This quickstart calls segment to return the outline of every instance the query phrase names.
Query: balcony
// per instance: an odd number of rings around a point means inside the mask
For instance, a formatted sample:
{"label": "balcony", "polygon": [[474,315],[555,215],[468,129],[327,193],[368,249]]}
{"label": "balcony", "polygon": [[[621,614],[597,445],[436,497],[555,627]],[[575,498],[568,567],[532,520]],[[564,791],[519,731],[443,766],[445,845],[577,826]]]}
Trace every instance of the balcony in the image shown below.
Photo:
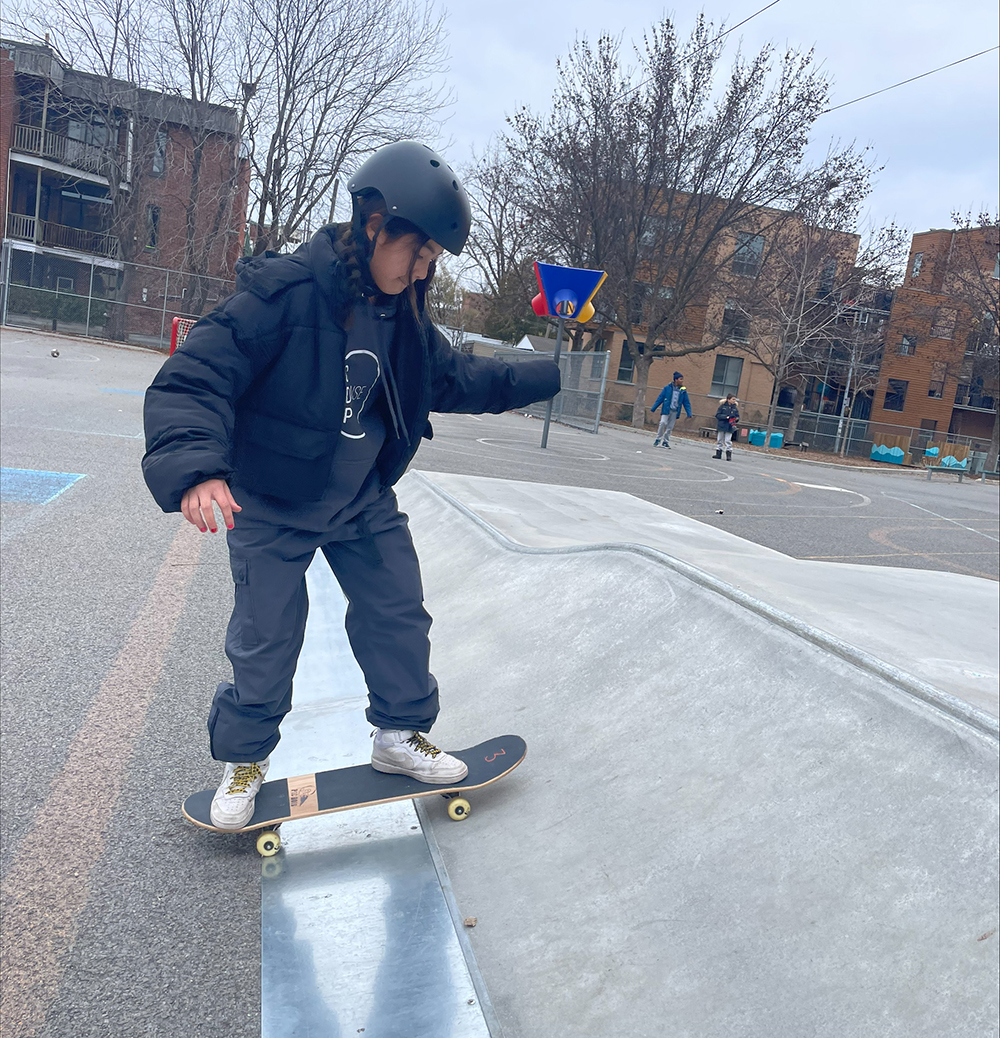
{"label": "balcony", "polygon": [[965,384],[960,384],[956,394],[954,406],[962,409],[994,413],[997,409],[995,397],[982,392]]}
{"label": "balcony", "polygon": [[119,243],[117,237],[104,233],[61,225],[49,221],[37,220],[32,216],[10,213],[7,222],[7,237],[44,246],[63,248],[83,253],[97,255],[112,259],[119,258]]}
{"label": "balcony", "polygon": [[50,159],[62,164],[93,173],[101,174],[106,164],[105,149],[37,127],[17,123],[13,128],[11,150]]}

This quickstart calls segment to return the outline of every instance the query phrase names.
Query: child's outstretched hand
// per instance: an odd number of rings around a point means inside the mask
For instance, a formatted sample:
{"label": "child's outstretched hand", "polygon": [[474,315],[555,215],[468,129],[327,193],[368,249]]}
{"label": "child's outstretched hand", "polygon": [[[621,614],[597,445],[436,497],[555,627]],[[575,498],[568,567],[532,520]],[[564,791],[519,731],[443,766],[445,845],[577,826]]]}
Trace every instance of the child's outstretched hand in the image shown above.
{"label": "child's outstretched hand", "polygon": [[192,487],[184,494],[181,504],[181,511],[185,518],[203,533],[209,530],[213,533],[218,532],[213,503],[217,505],[223,516],[227,529],[232,529],[234,525],[233,513],[241,511],[241,507],[235,501],[226,482],[221,479],[211,479]]}

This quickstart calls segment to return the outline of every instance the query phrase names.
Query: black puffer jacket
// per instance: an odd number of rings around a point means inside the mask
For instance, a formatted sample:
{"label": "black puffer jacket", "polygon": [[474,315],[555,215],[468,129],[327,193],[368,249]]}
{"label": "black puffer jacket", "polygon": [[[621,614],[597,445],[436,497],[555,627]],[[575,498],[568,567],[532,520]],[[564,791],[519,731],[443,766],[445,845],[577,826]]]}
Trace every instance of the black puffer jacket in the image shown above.
{"label": "black puffer jacket", "polygon": [[739,421],[739,411],[737,405],[723,402],[717,410],[716,415],[718,431],[734,431]]}
{"label": "black puffer jacket", "polygon": [[[345,266],[335,239],[340,228],[331,224],[290,255],[261,257],[241,264],[236,293],[192,328],[181,348],[165,362],[145,395],[146,452],[141,465],[148,487],[163,511],[177,511],[187,489],[209,478],[236,479],[247,489],[291,502],[319,501],[330,482],[334,450],[340,436],[346,389],[344,347],[347,338],[339,315],[349,311]],[[417,283],[421,325],[402,296],[398,310],[392,374],[399,394],[399,433],[389,435],[376,461],[382,487],[390,487],[403,475],[422,438],[433,436],[428,412],[498,413],[553,396],[560,389],[557,365],[544,359],[513,364],[454,352],[423,312],[424,285]]]}

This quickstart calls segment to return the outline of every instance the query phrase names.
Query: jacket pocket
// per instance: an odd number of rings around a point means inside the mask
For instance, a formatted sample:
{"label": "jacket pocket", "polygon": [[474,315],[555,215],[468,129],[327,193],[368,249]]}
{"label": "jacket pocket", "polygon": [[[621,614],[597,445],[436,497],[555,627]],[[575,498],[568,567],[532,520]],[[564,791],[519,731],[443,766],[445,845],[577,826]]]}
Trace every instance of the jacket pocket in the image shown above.
{"label": "jacket pocket", "polygon": [[305,427],[285,420],[254,412],[248,412],[240,415],[237,431],[237,438],[244,437],[256,444],[275,452],[302,459],[314,459],[333,452],[340,430],[322,430]]}
{"label": "jacket pocket", "polygon": [[239,415],[236,426],[234,461],[237,481],[249,490],[293,502],[317,501],[321,499],[329,483],[333,458],[340,433],[336,431],[313,429],[254,412]]}

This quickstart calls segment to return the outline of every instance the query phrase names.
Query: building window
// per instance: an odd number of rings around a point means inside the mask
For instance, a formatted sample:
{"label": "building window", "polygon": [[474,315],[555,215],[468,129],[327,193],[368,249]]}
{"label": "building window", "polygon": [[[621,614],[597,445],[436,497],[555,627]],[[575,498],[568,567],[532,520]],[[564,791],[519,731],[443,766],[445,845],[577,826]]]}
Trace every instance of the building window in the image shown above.
{"label": "building window", "polygon": [[883,409],[889,411],[903,411],[905,406],[905,402],[908,385],[908,381],[893,379],[889,379],[884,401],[883,405]]}
{"label": "building window", "polygon": [[824,298],[832,293],[836,276],[837,268],[837,264],[836,260],[831,260],[826,264],[821,273],[819,284],[819,290],[818,294],[820,298]]}
{"label": "building window", "polygon": [[160,207],[151,205],[147,207],[147,222],[146,247],[152,249],[157,248],[159,243],[160,221]]}
{"label": "building window", "polygon": [[630,309],[630,323],[633,325],[642,325],[644,317],[644,302],[648,290],[648,286],[640,282],[633,282],[633,294]]}
{"label": "building window", "polygon": [[155,138],[152,159],[151,171],[154,176],[163,176],[166,170],[168,133],[164,130],[157,130]]}
{"label": "building window", "polygon": [[932,338],[952,339],[957,319],[957,311],[952,308],[941,307],[936,310],[930,333]]}
{"label": "building window", "polygon": [[943,398],[944,384],[944,380],[936,380],[929,382],[928,397],[938,399]]}
{"label": "building window", "polygon": [[709,395],[715,397],[722,397],[733,394],[738,396],[743,364],[743,358],[721,355],[717,355]]}
{"label": "building window", "polygon": [[914,279],[918,277],[922,267],[924,253],[921,252],[914,255],[910,278]]}
{"label": "building window", "polygon": [[723,316],[722,331],[723,336],[729,340],[744,343],[749,342],[750,321],[749,317],[734,299],[727,299]]}
{"label": "building window", "polygon": [[660,215],[650,215],[647,220],[643,231],[640,237],[640,243],[644,248],[651,249],[657,247],[662,251],[668,251],[667,247],[671,241],[680,237],[683,222],[677,217],[667,217]]}
{"label": "building window", "polygon": [[[634,362],[626,341],[623,342],[621,355],[617,377],[617,381],[631,383],[634,378]],[[636,346],[641,356],[644,352],[644,342],[636,342]]]}
{"label": "building window", "polygon": [[900,355],[907,355],[911,356],[916,353],[917,337],[910,335],[904,335],[896,353]]}
{"label": "building window", "polygon": [[763,236],[744,232],[738,232],[736,249],[734,253],[732,271],[737,275],[756,278],[760,271],[764,242]]}
{"label": "building window", "polygon": [[998,253],[995,264],[993,275],[994,279],[1000,279],[1000,253]]}

